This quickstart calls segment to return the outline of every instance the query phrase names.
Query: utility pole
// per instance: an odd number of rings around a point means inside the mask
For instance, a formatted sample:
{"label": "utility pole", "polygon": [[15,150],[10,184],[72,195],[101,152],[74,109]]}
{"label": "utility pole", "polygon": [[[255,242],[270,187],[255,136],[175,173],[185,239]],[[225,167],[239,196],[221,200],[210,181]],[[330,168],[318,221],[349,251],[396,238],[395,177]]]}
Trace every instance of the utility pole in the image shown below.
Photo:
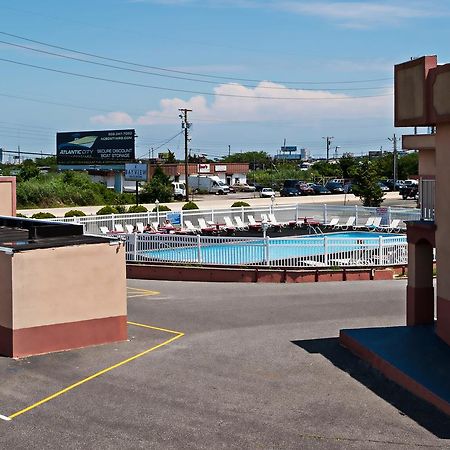
{"label": "utility pole", "polygon": [[332,136],[325,136],[327,137],[323,137],[323,139],[326,139],[326,160],[328,163],[329,159],[329,155],[332,138],[333,139],[335,138]]}
{"label": "utility pole", "polygon": [[228,155],[230,158],[231,152],[231,145],[228,145]]}
{"label": "utility pole", "polygon": [[398,140],[395,133],[394,132],[393,138],[388,138],[392,143],[393,141],[393,181],[394,189],[395,189],[398,177],[398,161],[397,142]]}
{"label": "utility pole", "polygon": [[192,109],[180,108],[179,110],[181,114],[179,116],[182,121],[182,128],[184,128],[185,152],[185,185],[186,191],[185,198],[186,202],[189,202],[189,192],[188,169],[189,165],[188,160],[188,143],[189,139],[188,130],[191,124],[188,121],[188,112],[192,112]]}

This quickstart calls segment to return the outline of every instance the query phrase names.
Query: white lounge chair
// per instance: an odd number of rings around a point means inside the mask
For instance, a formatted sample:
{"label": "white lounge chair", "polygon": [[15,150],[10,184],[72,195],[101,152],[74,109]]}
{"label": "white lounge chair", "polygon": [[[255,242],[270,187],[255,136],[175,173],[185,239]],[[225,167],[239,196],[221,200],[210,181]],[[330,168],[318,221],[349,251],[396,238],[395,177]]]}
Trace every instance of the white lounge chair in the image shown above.
{"label": "white lounge chair", "polygon": [[125,229],[123,228],[122,224],[115,224],[114,228],[115,230],[115,232],[120,233],[125,233]]}
{"label": "white lounge chair", "polygon": [[190,234],[197,234],[201,231],[193,225],[191,221],[187,220],[184,221],[185,227],[185,229],[181,231],[184,232],[186,232]]}
{"label": "white lounge chair", "polygon": [[201,232],[207,234],[213,234],[217,232],[217,228],[214,224],[214,226],[210,225],[207,224],[205,219],[203,218],[199,218],[198,220],[198,224]]}
{"label": "white lounge chair", "polygon": [[235,216],[234,219],[236,223],[238,229],[243,231],[248,230],[248,225],[247,225],[243,222],[241,217],[239,216]]}
{"label": "white lounge chair", "polygon": [[125,227],[125,229],[128,234],[132,234],[134,230],[134,227],[130,224],[126,224]]}
{"label": "white lounge chair", "polygon": [[357,224],[353,225],[353,228],[356,229],[368,229],[372,226],[375,219],[374,217],[369,217],[366,222],[365,224],[361,224],[359,225]]}
{"label": "white lounge chair", "polygon": [[138,233],[144,233],[145,228],[143,223],[139,222],[137,222],[136,225]]}
{"label": "white lounge chair", "polygon": [[392,232],[396,231],[400,231],[400,226],[399,228],[400,220],[398,219],[393,219],[389,225],[382,225],[378,227],[378,230],[381,231]]}
{"label": "white lounge chair", "polygon": [[224,216],[224,218],[225,226],[222,226],[222,230],[228,232],[232,232],[236,230],[236,228],[234,224],[232,222],[229,216]]}
{"label": "white lounge chair", "polygon": [[261,229],[262,225],[261,222],[258,222],[255,220],[253,215],[249,215],[247,216],[249,224],[249,228],[256,229],[256,230]]}
{"label": "white lounge chair", "polygon": [[369,231],[377,231],[381,225],[382,217],[375,217],[373,223],[368,227]]}
{"label": "white lounge chair", "polygon": [[354,216],[350,216],[352,217],[349,217],[346,223],[341,225],[338,224],[334,226],[334,229],[340,229],[344,231],[348,230],[353,227],[354,223],[355,223],[356,219]]}
{"label": "white lounge chair", "polygon": [[105,235],[108,234],[109,234],[109,229],[105,226],[100,226],[99,228],[101,233]]}
{"label": "white lounge chair", "polygon": [[278,222],[278,221],[273,213],[269,214],[268,215],[270,225],[271,225],[275,227],[281,227],[279,228],[286,226],[286,224],[284,223]]}
{"label": "white lounge chair", "polygon": [[157,231],[158,231],[160,227],[159,222],[152,222],[152,227]]}
{"label": "white lounge chair", "polygon": [[339,224],[339,218],[335,218],[337,217],[333,218],[332,218],[329,223],[325,223],[324,226],[328,228],[333,228]]}

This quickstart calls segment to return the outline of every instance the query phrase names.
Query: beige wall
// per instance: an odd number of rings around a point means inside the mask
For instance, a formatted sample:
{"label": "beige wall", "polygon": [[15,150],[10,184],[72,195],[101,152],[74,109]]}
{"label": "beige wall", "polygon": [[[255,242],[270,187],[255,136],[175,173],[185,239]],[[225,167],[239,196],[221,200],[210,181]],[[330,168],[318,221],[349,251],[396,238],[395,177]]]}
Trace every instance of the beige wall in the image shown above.
{"label": "beige wall", "polygon": [[421,149],[419,152],[419,176],[436,176],[436,154],[435,149]]}
{"label": "beige wall", "polygon": [[[436,217],[435,221],[437,226],[436,233],[436,255],[438,267],[445,268],[450,267],[450,200],[450,184],[448,180],[450,169],[450,123],[443,125],[438,125],[436,136],[436,186],[439,186],[436,190],[436,206],[435,210]],[[437,295],[445,299],[450,299],[450,277],[443,273],[438,276],[437,291]]]}
{"label": "beige wall", "polygon": [[13,256],[0,251],[0,326],[11,329],[12,327],[12,257]]}
{"label": "beige wall", "polygon": [[126,272],[124,247],[107,243],[34,250],[15,253],[13,259],[13,296],[14,300],[13,329],[72,322],[99,318],[123,316],[127,315],[126,296]]}
{"label": "beige wall", "polygon": [[15,177],[0,177],[0,215],[11,216],[15,216],[16,212],[16,184]]}

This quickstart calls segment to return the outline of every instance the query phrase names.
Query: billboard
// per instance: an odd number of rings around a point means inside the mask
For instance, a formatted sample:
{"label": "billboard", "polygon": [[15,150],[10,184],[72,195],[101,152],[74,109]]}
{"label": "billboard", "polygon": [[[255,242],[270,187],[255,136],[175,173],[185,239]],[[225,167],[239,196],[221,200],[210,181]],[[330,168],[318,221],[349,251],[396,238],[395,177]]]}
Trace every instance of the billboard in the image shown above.
{"label": "billboard", "polygon": [[90,131],[72,132],[67,132],[57,133],[57,164],[107,164],[131,162],[135,159],[135,129],[128,129],[126,130]]}
{"label": "billboard", "polygon": [[147,181],[147,164],[137,163],[135,164],[125,164],[125,180],[130,181]]}

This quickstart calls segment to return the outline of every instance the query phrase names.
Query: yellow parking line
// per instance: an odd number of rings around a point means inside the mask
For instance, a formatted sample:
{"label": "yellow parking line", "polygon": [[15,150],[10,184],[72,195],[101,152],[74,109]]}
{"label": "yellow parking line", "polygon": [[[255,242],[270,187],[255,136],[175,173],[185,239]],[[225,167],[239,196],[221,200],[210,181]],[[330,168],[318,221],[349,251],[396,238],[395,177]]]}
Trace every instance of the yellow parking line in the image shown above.
{"label": "yellow parking line", "polygon": [[128,295],[128,298],[131,298],[145,296],[153,296],[161,294],[159,293],[161,292],[157,291],[143,289],[128,287],[126,288],[128,289],[135,292],[131,295]]}
{"label": "yellow parking line", "polygon": [[37,407],[42,405],[71,390],[108,372],[124,365],[139,358],[180,338],[185,335],[184,333],[163,328],[132,322],[127,322],[128,324],[154,330],[165,332],[176,335],[169,339],[142,352],[135,355],[112,366],[106,368],[97,372],[92,375],[77,382],[43,399],[8,416],[7,419],[11,420]]}

